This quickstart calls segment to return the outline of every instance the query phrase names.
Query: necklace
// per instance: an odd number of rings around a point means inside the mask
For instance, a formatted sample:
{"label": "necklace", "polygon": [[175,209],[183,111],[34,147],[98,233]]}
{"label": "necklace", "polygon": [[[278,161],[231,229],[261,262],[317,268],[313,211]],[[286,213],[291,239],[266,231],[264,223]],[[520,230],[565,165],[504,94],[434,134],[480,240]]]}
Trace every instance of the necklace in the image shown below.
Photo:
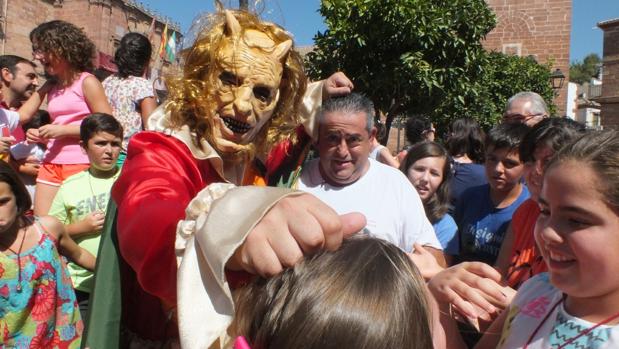
{"label": "necklace", "polygon": [[[563,344],[559,345],[556,349],[562,349],[579,338],[588,334],[600,326],[610,322],[615,319],[619,318],[619,312],[605,319],[586,329],[581,331],[575,336],[566,340]],[[528,339],[523,349],[527,349],[529,344],[530,344],[535,336],[549,317],[554,311],[564,300],[567,297],[564,295],[559,301],[555,303],[551,309],[546,315]]]}
{"label": "necklace", "polygon": [[92,175],[89,169],[88,172],[88,180],[89,186],[95,205],[99,212],[105,212],[103,208],[100,205],[97,196],[95,195],[91,180]]}
{"label": "necklace", "polygon": [[19,248],[17,252],[8,246],[1,244],[5,247],[10,251],[17,256],[18,274],[18,283],[16,287],[17,292],[21,292],[22,291],[21,282],[22,284],[21,255],[22,249],[24,242],[26,234],[26,230],[24,230]]}

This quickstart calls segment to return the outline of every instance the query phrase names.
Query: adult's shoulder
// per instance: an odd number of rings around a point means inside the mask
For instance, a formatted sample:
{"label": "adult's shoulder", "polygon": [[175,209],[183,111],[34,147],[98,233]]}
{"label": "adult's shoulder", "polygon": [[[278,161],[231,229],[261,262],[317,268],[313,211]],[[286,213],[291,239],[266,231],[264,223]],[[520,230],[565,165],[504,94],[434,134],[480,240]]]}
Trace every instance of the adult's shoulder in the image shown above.
{"label": "adult's shoulder", "polygon": [[323,183],[324,181],[320,173],[319,166],[319,159],[313,159],[303,164],[300,175],[298,180],[301,188],[305,187],[309,188],[317,186]]}
{"label": "adult's shoulder", "polygon": [[400,170],[396,168],[382,163],[374,159],[369,158],[370,166],[370,170],[378,174],[383,178],[387,177],[388,178],[393,178],[399,181],[405,180],[404,181],[410,184],[407,178]]}

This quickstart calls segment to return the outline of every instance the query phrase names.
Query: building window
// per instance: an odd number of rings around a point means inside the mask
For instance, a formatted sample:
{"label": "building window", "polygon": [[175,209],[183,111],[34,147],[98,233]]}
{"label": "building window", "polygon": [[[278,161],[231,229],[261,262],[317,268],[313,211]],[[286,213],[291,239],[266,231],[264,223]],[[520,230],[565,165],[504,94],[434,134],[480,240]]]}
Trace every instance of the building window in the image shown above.
{"label": "building window", "polygon": [[503,44],[502,47],[502,53],[509,55],[521,56],[522,47],[522,43],[512,43],[508,44]]}

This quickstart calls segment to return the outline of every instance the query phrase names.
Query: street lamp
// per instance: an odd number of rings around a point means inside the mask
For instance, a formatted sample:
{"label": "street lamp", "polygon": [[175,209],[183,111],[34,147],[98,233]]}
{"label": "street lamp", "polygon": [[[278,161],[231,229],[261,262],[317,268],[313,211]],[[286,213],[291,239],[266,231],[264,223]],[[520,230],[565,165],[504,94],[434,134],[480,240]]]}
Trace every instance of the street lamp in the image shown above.
{"label": "street lamp", "polygon": [[562,71],[558,68],[550,75],[550,80],[552,87],[553,91],[558,95],[558,91],[562,88],[565,78],[565,76]]}

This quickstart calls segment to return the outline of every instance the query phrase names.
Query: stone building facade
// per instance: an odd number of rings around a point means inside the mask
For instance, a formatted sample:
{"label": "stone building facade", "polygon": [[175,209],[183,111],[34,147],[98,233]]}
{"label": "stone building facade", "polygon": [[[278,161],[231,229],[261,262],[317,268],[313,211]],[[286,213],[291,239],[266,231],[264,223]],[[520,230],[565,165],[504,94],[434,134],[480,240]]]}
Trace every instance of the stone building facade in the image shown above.
{"label": "stone building facade", "polygon": [[487,4],[493,9],[497,18],[497,24],[494,30],[487,35],[484,45],[486,49],[525,57],[533,55],[539,63],[553,62],[552,69],[559,68],[566,77],[564,85],[555,99],[559,115],[565,114],[567,101],[567,81],[569,81],[569,60],[572,6],[572,0],[486,0]]}
{"label": "stone building facade", "polygon": [[155,18],[154,34],[152,35],[153,55],[151,67],[158,69],[162,66],[167,66],[171,62],[163,62],[158,57],[158,50],[161,40],[164,23],[168,22],[168,35],[172,35],[172,30],[176,31],[177,43],[181,39],[178,25],[146,8],[142,5],[131,0],[0,0],[0,54],[13,54],[32,59],[32,51],[29,36],[30,31],[38,25],[44,22],[58,19],[70,22],[83,29],[99,50],[98,65],[110,69],[114,69],[109,62],[123,35],[129,32],[138,32],[148,35],[151,27],[152,19]]}
{"label": "stone building facade", "polygon": [[600,103],[601,107],[601,120],[603,128],[608,128],[619,129],[619,18],[614,19],[598,23],[598,27],[603,30],[603,57],[602,90],[601,97],[596,98],[596,101]]}

